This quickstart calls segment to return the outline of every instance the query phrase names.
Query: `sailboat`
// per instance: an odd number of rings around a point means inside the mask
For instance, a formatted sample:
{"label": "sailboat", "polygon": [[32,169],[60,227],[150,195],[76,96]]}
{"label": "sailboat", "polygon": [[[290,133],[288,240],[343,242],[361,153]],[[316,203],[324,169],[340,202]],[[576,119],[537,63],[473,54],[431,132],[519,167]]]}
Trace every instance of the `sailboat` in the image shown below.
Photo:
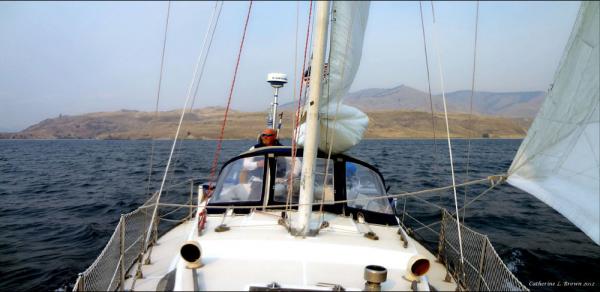
{"label": "sailboat", "polygon": [[[160,201],[161,189],[135,211],[123,215],[116,229],[103,251],[88,269],[79,275],[74,290],[208,290],[291,291],[398,290],[404,291],[457,290],[528,290],[505,266],[486,237],[468,228],[447,211],[443,211],[438,249],[434,254],[413,238],[398,218],[396,199],[408,194],[388,194],[384,178],[375,166],[343,153],[360,141],[368,120],[360,110],[341,105],[341,97],[347,92],[359,65],[363,39],[369,8],[369,2],[340,2],[318,1],[316,13],[310,91],[295,145],[263,147],[244,152],[224,163],[214,184],[201,184],[189,194],[196,196],[195,204],[171,204]],[[599,97],[598,80],[598,2],[583,2],[573,31],[550,93],[507,174],[476,180],[462,184],[490,183],[495,185],[506,181],[535,195],[565,215],[598,243],[598,170]],[[162,234],[158,233],[159,209],[172,207],[189,208],[189,216]],[[435,190],[450,190],[460,185],[455,185]]]}

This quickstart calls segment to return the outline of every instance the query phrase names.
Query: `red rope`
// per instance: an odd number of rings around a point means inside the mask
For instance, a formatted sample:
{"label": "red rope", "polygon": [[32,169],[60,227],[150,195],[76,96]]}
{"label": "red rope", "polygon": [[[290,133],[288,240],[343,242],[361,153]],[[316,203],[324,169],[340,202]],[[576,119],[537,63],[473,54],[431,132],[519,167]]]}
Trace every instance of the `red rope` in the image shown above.
{"label": "red rope", "polygon": [[229,92],[228,100],[221,128],[220,134],[215,153],[211,168],[209,179],[209,186],[213,186],[218,162],[220,154],[222,147],[222,141],[224,136],[224,132],[230,107],[231,101],[236,80],[242,52],[246,34],[248,24],[251,12],[253,1],[250,1],[246,18],[242,37],[237,57],[237,60],[232,81],[231,86]]}
{"label": "red rope", "polygon": [[309,12],[305,44],[303,62],[302,70],[300,76],[302,76],[300,80],[300,87],[296,112],[295,125],[292,137],[292,154],[291,169],[288,181],[288,196],[287,200],[289,201],[292,198],[288,198],[293,187],[293,172],[297,150],[296,140],[297,140],[299,124],[300,110],[301,103],[303,90],[304,80],[304,75],[306,64],[309,40],[312,15],[313,1],[311,0],[309,4]]}

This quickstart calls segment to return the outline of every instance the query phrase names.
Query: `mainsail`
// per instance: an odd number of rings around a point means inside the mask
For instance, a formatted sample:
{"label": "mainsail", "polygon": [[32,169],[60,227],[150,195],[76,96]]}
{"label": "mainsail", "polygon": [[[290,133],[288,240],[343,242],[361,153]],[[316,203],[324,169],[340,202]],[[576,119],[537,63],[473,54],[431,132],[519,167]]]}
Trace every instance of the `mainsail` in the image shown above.
{"label": "mainsail", "polygon": [[[341,100],[348,91],[355,77],[361,60],[364,35],[368,19],[370,2],[364,1],[333,1],[330,47],[328,62],[328,75],[319,104],[320,128],[320,138],[319,149],[328,152],[332,143],[332,153],[339,153],[349,149],[361,140],[368,124],[368,118],[365,113],[353,107],[341,104]],[[300,126],[298,143],[303,146],[305,124]]]}
{"label": "mainsail", "polygon": [[599,44],[600,27],[599,18],[599,4],[595,1],[582,1],[580,10],[564,54],[554,79],[554,83],[518,152],[509,170],[508,183],[530,193],[555,209],[586,233],[591,239],[600,245],[600,190],[599,186],[600,176],[599,154],[600,150],[600,115],[599,108],[600,98],[599,87],[600,83]]}

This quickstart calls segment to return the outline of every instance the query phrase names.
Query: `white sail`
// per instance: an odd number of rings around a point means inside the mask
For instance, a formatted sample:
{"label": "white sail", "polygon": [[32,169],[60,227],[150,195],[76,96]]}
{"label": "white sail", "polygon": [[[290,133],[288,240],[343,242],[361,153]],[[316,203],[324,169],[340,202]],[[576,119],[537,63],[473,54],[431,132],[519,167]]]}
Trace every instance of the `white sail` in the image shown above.
{"label": "white sail", "polygon": [[[319,102],[320,122],[321,127],[319,148],[323,151],[329,151],[329,145],[333,143],[332,152],[337,153],[343,152],[360,142],[368,125],[368,118],[365,113],[355,108],[340,104],[343,97],[348,91],[355,77],[361,60],[364,35],[368,19],[370,2],[366,1],[333,1],[330,47],[328,62],[328,76],[323,88],[322,95]],[[298,142],[301,146],[303,141],[303,132],[301,129]]]}
{"label": "white sail", "polygon": [[[341,103],[338,110],[334,107],[321,109],[320,130],[320,141],[319,148],[323,151],[329,151],[329,143],[333,142],[332,153],[340,153],[349,149],[358,143],[362,138],[368,124],[368,118],[365,113],[356,108],[342,104]],[[305,124],[301,124],[299,130],[298,144],[304,145]]]}
{"label": "white sail", "polygon": [[600,83],[599,44],[600,27],[598,2],[589,2],[583,1],[570,38],[555,77],[554,83],[518,152],[509,170],[508,183],[532,194],[558,211],[582,230],[596,243],[600,244],[599,224],[600,200],[600,165],[599,161],[600,143],[600,117],[599,106],[600,98],[599,87]]}
{"label": "white sail", "polygon": [[321,100],[321,107],[325,107],[328,102],[333,105],[348,92],[357,72],[361,60],[364,36],[368,18],[370,2],[365,1],[334,1],[333,4],[330,47],[329,56],[328,76],[327,83],[324,88]]}

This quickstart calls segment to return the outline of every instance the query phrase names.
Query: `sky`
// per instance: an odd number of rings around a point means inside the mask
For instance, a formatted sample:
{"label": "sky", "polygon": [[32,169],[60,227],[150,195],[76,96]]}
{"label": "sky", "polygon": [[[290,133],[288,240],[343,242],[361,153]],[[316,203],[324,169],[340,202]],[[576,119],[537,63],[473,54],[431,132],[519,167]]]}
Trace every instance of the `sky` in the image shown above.
{"label": "sky", "polygon": [[[168,2],[0,2],[0,131],[18,131],[45,119],[59,116],[125,109],[153,111],[156,102]],[[423,2],[423,18],[430,64],[432,92],[441,93],[439,69],[441,65],[445,91],[468,90],[472,87],[473,57],[476,52],[475,90],[488,91],[545,91],[551,83],[578,12],[580,2],[484,2],[479,2],[479,13],[476,51],[474,47],[477,2],[433,2],[436,24],[432,24],[432,2]],[[293,99],[295,76],[301,72],[307,25],[309,2],[276,2],[258,1],[253,4],[232,101],[232,108],[247,111],[266,111],[272,99],[272,90],[265,80],[269,72],[287,72],[290,83],[280,91],[281,104]],[[371,3],[360,68],[350,91],[371,88],[389,88],[404,84],[427,92],[427,80],[419,2],[375,2]],[[171,2],[159,110],[182,109],[215,2]],[[249,2],[225,2],[221,14],[194,107],[222,106],[226,104]]]}

